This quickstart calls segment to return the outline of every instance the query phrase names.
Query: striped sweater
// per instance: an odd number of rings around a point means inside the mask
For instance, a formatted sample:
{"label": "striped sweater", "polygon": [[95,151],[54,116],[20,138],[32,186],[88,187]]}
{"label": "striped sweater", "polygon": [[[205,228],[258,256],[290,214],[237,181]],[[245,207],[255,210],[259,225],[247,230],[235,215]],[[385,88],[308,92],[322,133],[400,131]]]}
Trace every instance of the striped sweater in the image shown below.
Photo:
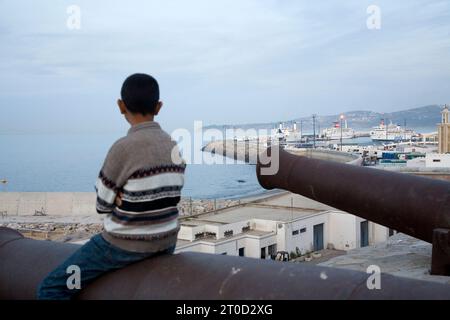
{"label": "striped sweater", "polygon": [[[171,140],[170,136],[161,129],[158,123],[153,121],[139,124],[131,127],[126,136],[118,140],[111,148],[108,153],[96,183],[97,201],[96,205],[98,213],[105,214],[103,238],[112,244],[127,251],[140,252],[153,252],[163,250],[175,244],[179,227],[177,206],[180,200],[180,193],[183,186],[185,165],[181,159],[175,142]],[[115,199],[119,194],[122,200],[120,205],[116,205]]]}

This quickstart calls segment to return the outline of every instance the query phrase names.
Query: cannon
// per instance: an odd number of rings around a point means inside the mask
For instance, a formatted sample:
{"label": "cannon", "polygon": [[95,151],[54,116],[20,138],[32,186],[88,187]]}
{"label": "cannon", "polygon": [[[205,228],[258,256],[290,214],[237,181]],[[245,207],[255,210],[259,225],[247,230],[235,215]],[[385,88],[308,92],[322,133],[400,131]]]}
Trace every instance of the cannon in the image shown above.
{"label": "cannon", "polygon": [[[251,300],[274,299],[450,299],[450,290],[447,284],[409,279],[381,273],[381,289],[374,289],[367,285],[371,274],[348,270],[257,259],[197,253],[182,253],[148,259],[119,270],[105,274],[81,291],[78,299],[178,299],[182,300],[205,299]],[[274,175],[263,175],[260,170],[267,165],[259,161],[256,168],[259,184],[268,189],[279,188],[291,191],[429,242],[433,243],[433,254],[432,269],[435,274],[449,274],[449,199],[450,183],[441,181],[372,169],[301,157],[279,150],[279,158],[271,161],[279,161],[279,169]],[[0,299],[35,299],[38,285],[48,273],[78,249],[78,245],[28,239],[12,229],[0,227]],[[273,153],[270,147],[266,152],[268,156]]]}
{"label": "cannon", "polygon": [[[292,154],[276,146],[269,148],[260,156],[256,167],[258,182],[266,189],[283,189],[298,194],[398,231],[433,244],[431,270],[431,274],[450,276],[450,182],[400,173],[389,172],[373,168],[356,166],[324,160],[313,159]],[[274,165],[274,161],[278,161],[278,171],[274,174],[263,174],[262,169]]]}
{"label": "cannon", "polygon": [[[363,272],[282,262],[248,258],[196,253],[182,253],[148,259],[119,270],[105,274],[82,290],[77,299],[130,299],[221,300],[314,299],[450,299],[449,285],[397,277],[382,273],[380,277],[381,289],[371,289],[366,285],[371,275]],[[48,273],[77,249],[78,245],[24,238],[19,232],[8,228],[0,227],[0,299],[35,299],[37,286]]]}

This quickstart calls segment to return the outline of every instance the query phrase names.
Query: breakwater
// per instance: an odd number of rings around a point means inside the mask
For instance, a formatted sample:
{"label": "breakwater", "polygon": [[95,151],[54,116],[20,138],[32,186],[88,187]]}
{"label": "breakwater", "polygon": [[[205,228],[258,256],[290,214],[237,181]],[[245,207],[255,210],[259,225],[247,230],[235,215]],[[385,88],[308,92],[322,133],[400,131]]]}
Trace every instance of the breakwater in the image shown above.
{"label": "breakwater", "polygon": [[[256,164],[258,155],[267,149],[265,143],[259,143],[255,141],[241,141],[225,140],[223,141],[214,141],[207,144],[202,148],[202,151],[220,155],[229,158],[245,162],[251,164]],[[305,156],[309,158],[333,161],[344,163],[352,162],[357,165],[360,157],[353,154],[323,149],[300,149],[288,148],[284,150],[300,156]]]}

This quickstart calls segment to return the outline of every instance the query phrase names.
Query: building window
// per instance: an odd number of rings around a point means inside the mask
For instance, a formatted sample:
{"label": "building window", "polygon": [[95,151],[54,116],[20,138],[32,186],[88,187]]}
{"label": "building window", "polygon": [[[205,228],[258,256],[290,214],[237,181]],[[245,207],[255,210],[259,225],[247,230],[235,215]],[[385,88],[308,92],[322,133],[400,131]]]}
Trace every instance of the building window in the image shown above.
{"label": "building window", "polygon": [[241,257],[245,256],[245,248],[243,247],[244,248],[239,248],[239,256],[243,256]]}
{"label": "building window", "polygon": [[440,162],[442,161],[439,159],[433,159],[433,162],[437,162],[435,163]]}
{"label": "building window", "polygon": [[233,236],[233,230],[229,230],[224,232],[224,237],[229,237]]}
{"label": "building window", "polygon": [[306,228],[302,228],[301,230],[300,228],[300,233],[304,233],[308,230]]}
{"label": "building window", "polygon": [[299,230],[294,230],[292,233],[293,237],[294,236],[299,234]]}
{"label": "building window", "polygon": [[205,239],[210,238],[216,238],[216,233],[210,232],[201,232],[203,233],[199,233],[195,234],[195,240]]}
{"label": "building window", "polygon": [[199,233],[195,234],[195,240],[198,240],[204,238],[204,233]]}

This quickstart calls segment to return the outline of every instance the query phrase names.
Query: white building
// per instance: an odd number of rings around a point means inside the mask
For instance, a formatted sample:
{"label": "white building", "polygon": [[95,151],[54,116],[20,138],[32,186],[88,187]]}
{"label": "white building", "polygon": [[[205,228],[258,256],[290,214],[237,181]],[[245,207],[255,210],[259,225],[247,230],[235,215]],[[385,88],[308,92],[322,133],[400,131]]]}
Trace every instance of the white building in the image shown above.
{"label": "white building", "polygon": [[431,153],[427,153],[425,157],[425,166],[431,168],[449,168],[450,166],[450,154]]}
{"label": "white building", "polygon": [[441,113],[442,117],[442,121],[438,126],[438,138],[439,142],[438,147],[438,153],[426,153],[425,160],[425,167],[430,168],[450,168],[450,131],[449,110],[447,105],[445,105]]}
{"label": "white building", "polygon": [[[295,252],[299,250],[302,254],[329,248],[348,250],[384,241],[389,237],[389,229],[349,214],[341,212],[298,195],[289,194],[265,203],[248,204],[237,208],[224,209],[215,214],[205,214],[182,221],[177,244],[176,252],[190,251],[208,253],[251,257],[256,258],[267,258],[275,255],[279,251]],[[294,203],[292,207],[282,205],[290,202]]]}

